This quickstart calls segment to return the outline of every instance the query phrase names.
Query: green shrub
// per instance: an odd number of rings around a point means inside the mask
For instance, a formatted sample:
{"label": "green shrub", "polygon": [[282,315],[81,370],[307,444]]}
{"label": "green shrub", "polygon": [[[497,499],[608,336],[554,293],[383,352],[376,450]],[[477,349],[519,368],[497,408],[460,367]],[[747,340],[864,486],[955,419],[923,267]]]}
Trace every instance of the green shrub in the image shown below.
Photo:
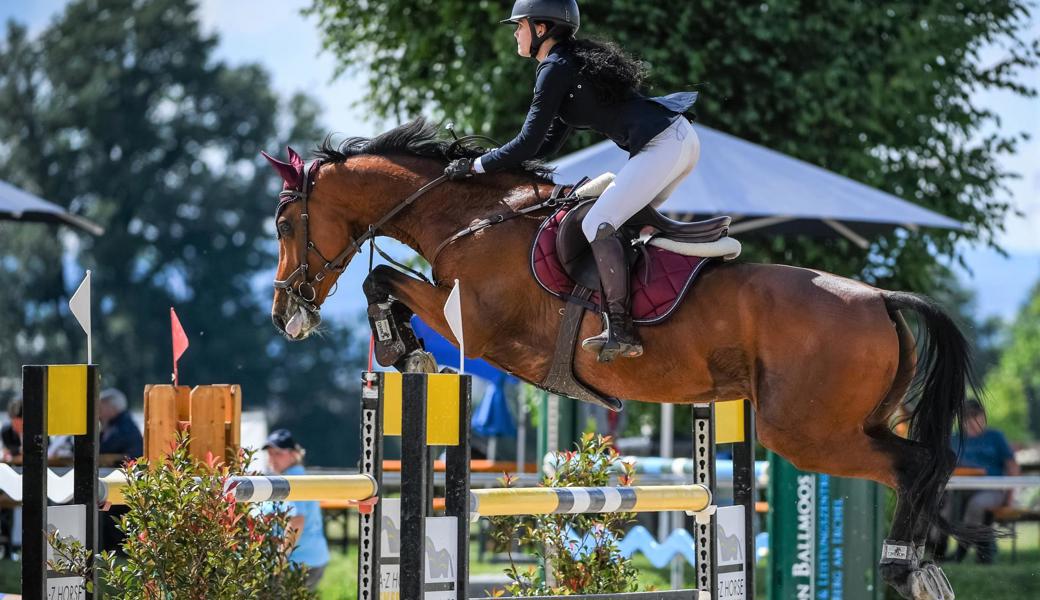
{"label": "green shrub", "polygon": [[287,557],[294,544],[294,536],[287,536],[289,517],[282,507],[262,513],[254,506],[236,502],[233,495],[224,495],[225,484],[230,476],[243,474],[243,465],[248,463],[249,455],[242,455],[232,464],[218,464],[211,458],[203,464],[189,455],[186,436],[181,436],[172,455],[160,465],[151,466],[144,460],[126,466],[127,484],[124,492],[129,512],[121,518],[120,529],[127,534],[124,543],[125,560],[107,552],[93,558],[81,544],[57,540],[58,531],[50,536],[57,558],[51,568],[86,576],[91,568],[97,568],[104,597],[131,600],[227,600],[246,598],[272,598],[299,600],[316,598],[305,586],[305,568],[289,561]]}
{"label": "green shrub", "polygon": [[[555,515],[491,518],[490,535],[497,551],[509,553],[510,566],[505,570],[512,582],[505,587],[506,593],[517,596],[626,593],[638,590],[638,572],[629,560],[620,555],[617,544],[634,519],[633,513],[607,513],[584,515]],[[611,473],[617,463],[624,468],[619,479],[619,485],[631,485],[632,466],[621,463],[609,437],[585,434],[576,445],[576,451],[563,454],[555,473],[543,477],[542,485],[552,487],[605,486],[610,484]],[[548,580],[539,569],[533,566],[518,566],[513,555],[514,549],[518,546],[537,555],[553,576]],[[507,488],[513,483],[510,477],[502,481]]]}

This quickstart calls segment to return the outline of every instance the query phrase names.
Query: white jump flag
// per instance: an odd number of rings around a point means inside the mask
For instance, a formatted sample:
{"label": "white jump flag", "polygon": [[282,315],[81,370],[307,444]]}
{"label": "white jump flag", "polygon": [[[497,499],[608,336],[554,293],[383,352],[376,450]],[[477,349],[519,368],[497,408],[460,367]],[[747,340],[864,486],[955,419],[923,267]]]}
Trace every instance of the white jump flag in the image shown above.
{"label": "white jump flag", "polygon": [[87,270],[83,280],[69,301],[69,305],[71,312],[87,335],[87,364],[92,364],[92,340],[91,317],[91,271]]}
{"label": "white jump flag", "polygon": [[460,283],[458,279],[455,279],[455,284],[444,306],[444,314],[448,325],[458,342],[460,351],[460,362],[459,373],[464,375],[464,361],[465,357],[460,288]]}

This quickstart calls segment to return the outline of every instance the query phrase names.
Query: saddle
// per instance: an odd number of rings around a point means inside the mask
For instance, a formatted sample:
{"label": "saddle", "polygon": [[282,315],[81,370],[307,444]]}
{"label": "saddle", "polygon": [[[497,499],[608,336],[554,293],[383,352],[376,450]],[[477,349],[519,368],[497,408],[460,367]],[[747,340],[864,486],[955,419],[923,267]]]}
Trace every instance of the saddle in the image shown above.
{"label": "saddle", "polygon": [[[559,332],[550,371],[540,386],[549,391],[620,411],[622,407],[620,400],[603,395],[579,381],[573,373],[573,359],[581,323],[586,310],[601,312],[599,295],[600,283],[595,261],[581,225],[593,202],[613,180],[613,175],[608,173],[578,187],[567,197],[560,200],[561,207],[544,221],[535,238],[532,249],[531,265],[535,278],[544,289],[567,302]],[[739,242],[727,236],[731,218],[724,216],[696,222],[681,222],[670,219],[649,206],[635,215],[619,229],[632,242],[628,257],[632,279],[632,317],[641,326],[661,323],[674,313],[702,268],[712,259],[730,260],[737,257],[741,250]]]}

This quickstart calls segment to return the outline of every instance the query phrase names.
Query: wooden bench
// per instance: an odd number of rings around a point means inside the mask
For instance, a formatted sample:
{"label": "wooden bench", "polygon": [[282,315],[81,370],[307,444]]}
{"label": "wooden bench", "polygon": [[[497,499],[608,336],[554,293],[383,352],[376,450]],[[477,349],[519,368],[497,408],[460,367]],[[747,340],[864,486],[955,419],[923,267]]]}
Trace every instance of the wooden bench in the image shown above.
{"label": "wooden bench", "polygon": [[1035,522],[1040,523],[1040,510],[1032,509],[1027,509],[1005,506],[992,511],[991,513],[995,525],[1006,526],[1010,529],[1012,536],[1011,540],[1012,546],[1012,563],[1015,563],[1017,559],[1017,532],[1016,527],[1018,523],[1031,522]]}

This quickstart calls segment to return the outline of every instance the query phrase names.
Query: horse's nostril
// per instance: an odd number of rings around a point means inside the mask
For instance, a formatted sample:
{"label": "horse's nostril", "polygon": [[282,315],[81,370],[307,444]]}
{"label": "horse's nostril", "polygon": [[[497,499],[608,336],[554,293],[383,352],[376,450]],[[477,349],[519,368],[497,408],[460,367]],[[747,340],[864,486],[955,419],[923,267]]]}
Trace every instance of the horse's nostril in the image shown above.
{"label": "horse's nostril", "polygon": [[285,328],[285,322],[284,318],[277,314],[272,314],[272,320],[275,327],[280,331],[284,332]]}

